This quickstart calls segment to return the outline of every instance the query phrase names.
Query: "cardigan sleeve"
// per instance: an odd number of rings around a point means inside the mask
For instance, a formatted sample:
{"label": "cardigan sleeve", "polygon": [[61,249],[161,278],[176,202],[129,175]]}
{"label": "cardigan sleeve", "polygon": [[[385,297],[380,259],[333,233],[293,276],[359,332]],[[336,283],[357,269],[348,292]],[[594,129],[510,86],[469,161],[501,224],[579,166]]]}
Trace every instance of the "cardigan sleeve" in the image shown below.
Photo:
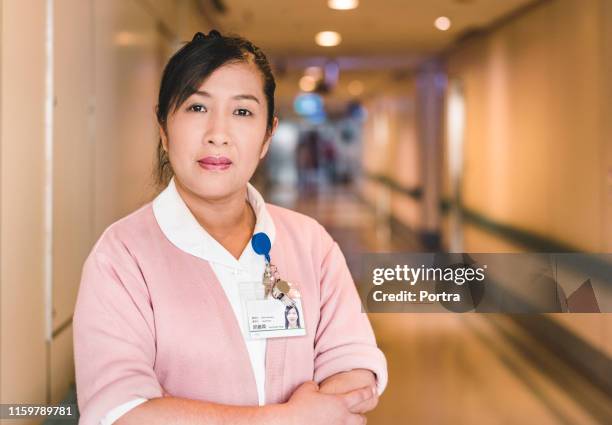
{"label": "cardigan sleeve", "polygon": [[379,396],[384,390],[387,383],[387,368],[386,359],[383,353],[377,346],[374,334],[366,313],[362,312],[361,302],[344,256],[338,245],[323,228],[324,239],[328,250],[322,262],[322,272],[320,286],[320,295],[321,299],[320,318],[315,338],[314,380],[320,382],[328,377],[337,373],[359,368],[368,369],[375,373]]}
{"label": "cardigan sleeve", "polygon": [[[80,425],[98,425],[104,416],[115,407],[138,398],[150,399],[162,396],[162,389],[153,369],[156,353],[154,318],[147,287],[136,262],[121,243],[105,242],[102,237],[84,264],[73,320],[75,368],[78,406],[80,413]],[[114,249],[104,249],[113,244]]]}

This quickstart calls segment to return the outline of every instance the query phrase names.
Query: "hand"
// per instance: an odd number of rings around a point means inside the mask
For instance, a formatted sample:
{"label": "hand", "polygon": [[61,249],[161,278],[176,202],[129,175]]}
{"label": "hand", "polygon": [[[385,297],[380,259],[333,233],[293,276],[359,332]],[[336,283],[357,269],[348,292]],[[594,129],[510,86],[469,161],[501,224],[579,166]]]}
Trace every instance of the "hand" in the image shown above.
{"label": "hand", "polygon": [[352,408],[373,397],[372,387],[368,386],[352,390],[348,392],[337,394],[325,394],[319,391],[318,385],[313,381],[307,381],[298,387],[285,405],[289,423],[297,425],[363,425],[367,422],[365,416],[351,412]]}
{"label": "hand", "polygon": [[327,378],[320,383],[320,391],[327,394],[333,394],[344,393],[370,384],[374,389],[375,395],[369,399],[351,409],[352,413],[356,413],[363,414],[372,410],[378,405],[378,394],[376,390],[376,379],[374,373],[366,369],[355,369],[350,371],[338,373]]}

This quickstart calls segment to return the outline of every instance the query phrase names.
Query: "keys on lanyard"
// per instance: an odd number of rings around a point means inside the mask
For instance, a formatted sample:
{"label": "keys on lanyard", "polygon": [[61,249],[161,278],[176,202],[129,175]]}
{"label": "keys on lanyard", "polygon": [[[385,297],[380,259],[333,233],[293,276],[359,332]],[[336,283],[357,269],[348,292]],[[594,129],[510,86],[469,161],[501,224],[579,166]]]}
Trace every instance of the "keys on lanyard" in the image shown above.
{"label": "keys on lanyard", "polygon": [[[275,272],[275,267],[270,264],[266,259],[266,264],[262,282],[264,286],[265,294],[265,299],[269,296],[274,286],[275,280],[274,272]],[[272,268],[274,267],[274,270]]]}
{"label": "keys on lanyard", "polygon": [[253,235],[251,242],[253,248],[256,253],[265,257],[266,263],[262,281],[264,288],[266,299],[270,294],[274,298],[282,302],[287,306],[295,306],[295,302],[288,294],[291,288],[289,283],[286,281],[281,279],[278,274],[276,266],[273,265],[270,260],[270,254],[271,244],[270,240],[266,234],[262,232]]}

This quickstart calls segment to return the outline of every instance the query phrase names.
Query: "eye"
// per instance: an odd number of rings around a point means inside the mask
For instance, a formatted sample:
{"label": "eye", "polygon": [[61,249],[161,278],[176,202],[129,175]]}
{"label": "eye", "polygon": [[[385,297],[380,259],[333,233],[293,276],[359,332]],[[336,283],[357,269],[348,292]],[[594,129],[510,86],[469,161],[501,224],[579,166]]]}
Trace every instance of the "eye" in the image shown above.
{"label": "eye", "polygon": [[245,116],[249,116],[253,114],[248,110],[243,108],[239,108],[234,111],[234,115]]}
{"label": "eye", "polygon": [[188,109],[189,111],[198,112],[202,112],[206,111],[206,109],[204,105],[198,104],[192,104]]}

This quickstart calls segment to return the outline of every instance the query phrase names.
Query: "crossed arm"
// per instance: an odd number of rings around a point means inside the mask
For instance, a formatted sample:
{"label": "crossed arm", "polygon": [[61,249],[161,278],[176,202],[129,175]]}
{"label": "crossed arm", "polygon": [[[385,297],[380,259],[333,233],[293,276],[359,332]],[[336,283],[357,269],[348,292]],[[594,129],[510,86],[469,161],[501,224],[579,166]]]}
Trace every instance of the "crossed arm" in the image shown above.
{"label": "crossed arm", "polygon": [[333,375],[321,382],[319,387],[319,391],[328,394],[341,394],[368,386],[374,388],[373,395],[371,398],[364,400],[361,404],[354,406],[352,410],[362,414],[372,410],[378,405],[378,393],[376,389],[376,380],[375,376],[370,370],[364,369],[355,369],[347,372],[343,372]]}
{"label": "crossed arm", "polygon": [[375,378],[371,371],[362,368],[334,374],[317,385],[312,381],[301,384],[287,403],[258,406],[232,406],[173,397],[164,391],[164,397],[150,400],[136,407],[118,419],[114,425],[126,425],[147,423],[152,425],[159,424],[194,425],[205,424],[210,425],[233,424],[237,425],[282,424],[308,425],[331,424],[364,424],[366,420],[363,414],[375,408],[378,402]]}

